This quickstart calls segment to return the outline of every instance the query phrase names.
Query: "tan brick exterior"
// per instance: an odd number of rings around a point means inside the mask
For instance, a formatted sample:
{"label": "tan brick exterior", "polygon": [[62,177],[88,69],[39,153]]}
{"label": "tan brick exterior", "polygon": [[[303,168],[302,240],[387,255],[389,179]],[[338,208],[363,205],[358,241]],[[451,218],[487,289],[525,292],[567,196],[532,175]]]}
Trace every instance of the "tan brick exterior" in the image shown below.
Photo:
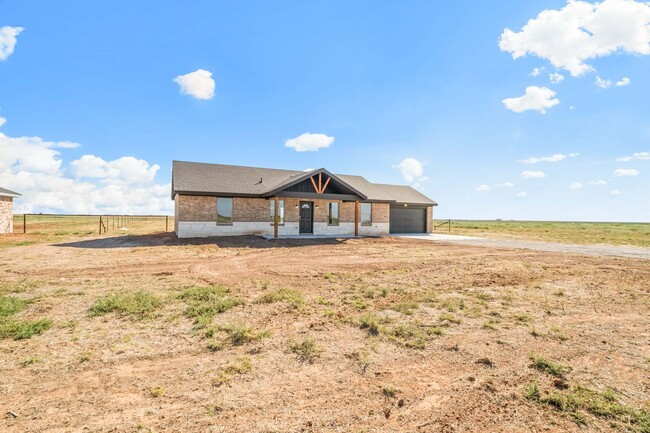
{"label": "tan brick exterior", "polygon": [[428,205],[427,210],[427,214],[426,219],[427,217],[426,226],[426,232],[428,233],[432,233],[433,231],[433,207]]}
{"label": "tan brick exterior", "polygon": [[372,223],[389,223],[390,217],[390,205],[387,203],[372,203]]}
{"label": "tan brick exterior", "polygon": [[266,199],[252,198],[233,198],[233,222],[260,222],[269,221],[270,225],[270,200]]}
{"label": "tan brick exterior", "polygon": [[0,234],[7,234],[13,232],[13,197],[0,196]]}
{"label": "tan brick exterior", "polygon": [[175,216],[180,221],[205,221],[203,222],[214,221],[216,224],[216,201],[215,197],[207,196],[199,196],[177,195],[177,202],[176,206],[178,210],[178,215]]}

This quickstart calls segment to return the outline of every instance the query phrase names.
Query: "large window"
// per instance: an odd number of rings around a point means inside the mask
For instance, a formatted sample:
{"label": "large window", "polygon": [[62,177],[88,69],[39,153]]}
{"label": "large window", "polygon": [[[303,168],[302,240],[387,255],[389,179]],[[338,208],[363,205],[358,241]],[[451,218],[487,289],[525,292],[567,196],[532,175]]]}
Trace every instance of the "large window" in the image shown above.
{"label": "large window", "polygon": [[217,200],[217,225],[232,225],[233,199],[231,198],[222,198],[220,196]]}
{"label": "large window", "polygon": [[[278,203],[278,225],[284,225],[284,200],[279,200]],[[270,200],[269,214],[270,220],[270,224],[274,226],[275,210],[275,200]]]}
{"label": "large window", "polygon": [[372,224],[372,207],[371,203],[361,203],[360,208],[361,206],[361,225],[364,226],[371,226]]}
{"label": "large window", "polygon": [[330,202],[327,209],[328,225],[337,226],[339,225],[339,203],[335,202]]}

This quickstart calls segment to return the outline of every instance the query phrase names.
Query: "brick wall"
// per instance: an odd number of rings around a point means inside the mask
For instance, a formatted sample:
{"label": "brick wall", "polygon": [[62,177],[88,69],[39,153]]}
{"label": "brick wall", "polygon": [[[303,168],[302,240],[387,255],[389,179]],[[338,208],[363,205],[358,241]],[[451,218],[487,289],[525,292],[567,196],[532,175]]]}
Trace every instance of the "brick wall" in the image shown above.
{"label": "brick wall", "polygon": [[270,200],[266,199],[252,198],[233,198],[233,221],[240,222],[264,222],[269,221],[270,225]]}
{"label": "brick wall", "polygon": [[13,233],[13,197],[0,196],[0,234]]}
{"label": "brick wall", "polygon": [[216,224],[216,201],[215,197],[205,196],[200,196],[178,195],[178,219],[181,221],[214,221]]}
{"label": "brick wall", "polygon": [[389,223],[390,217],[390,205],[387,203],[372,203],[372,223]]}

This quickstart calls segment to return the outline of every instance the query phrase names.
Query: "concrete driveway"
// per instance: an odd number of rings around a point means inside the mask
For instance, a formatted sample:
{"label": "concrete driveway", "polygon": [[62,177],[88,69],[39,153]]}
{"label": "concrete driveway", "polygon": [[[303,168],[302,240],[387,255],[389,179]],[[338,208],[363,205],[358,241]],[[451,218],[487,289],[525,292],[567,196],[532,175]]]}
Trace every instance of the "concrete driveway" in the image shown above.
{"label": "concrete driveway", "polygon": [[525,249],[552,252],[605,256],[632,258],[650,260],[650,248],[627,246],[618,246],[599,244],[571,244],[551,242],[486,238],[465,236],[433,233],[435,234],[408,234],[392,235],[398,237],[419,239],[442,243],[449,243],[496,248],[517,249]]}

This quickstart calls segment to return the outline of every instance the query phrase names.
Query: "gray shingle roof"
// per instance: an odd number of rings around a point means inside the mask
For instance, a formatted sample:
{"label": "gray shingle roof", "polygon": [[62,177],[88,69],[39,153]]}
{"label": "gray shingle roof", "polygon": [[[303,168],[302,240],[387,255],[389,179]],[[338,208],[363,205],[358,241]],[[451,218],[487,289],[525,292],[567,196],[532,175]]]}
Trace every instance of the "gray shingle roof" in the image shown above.
{"label": "gray shingle roof", "polygon": [[0,187],[0,196],[19,197],[22,195],[18,193],[4,188]]}
{"label": "gray shingle roof", "polygon": [[[304,171],[287,170],[204,163],[173,161],[172,166],[172,198],[177,193],[215,195],[221,194],[236,196],[262,196],[306,175]],[[361,176],[349,175],[334,175],[338,180],[367,197],[367,201],[392,201],[400,203],[438,205],[434,201],[407,185],[392,185],[371,183]]]}

